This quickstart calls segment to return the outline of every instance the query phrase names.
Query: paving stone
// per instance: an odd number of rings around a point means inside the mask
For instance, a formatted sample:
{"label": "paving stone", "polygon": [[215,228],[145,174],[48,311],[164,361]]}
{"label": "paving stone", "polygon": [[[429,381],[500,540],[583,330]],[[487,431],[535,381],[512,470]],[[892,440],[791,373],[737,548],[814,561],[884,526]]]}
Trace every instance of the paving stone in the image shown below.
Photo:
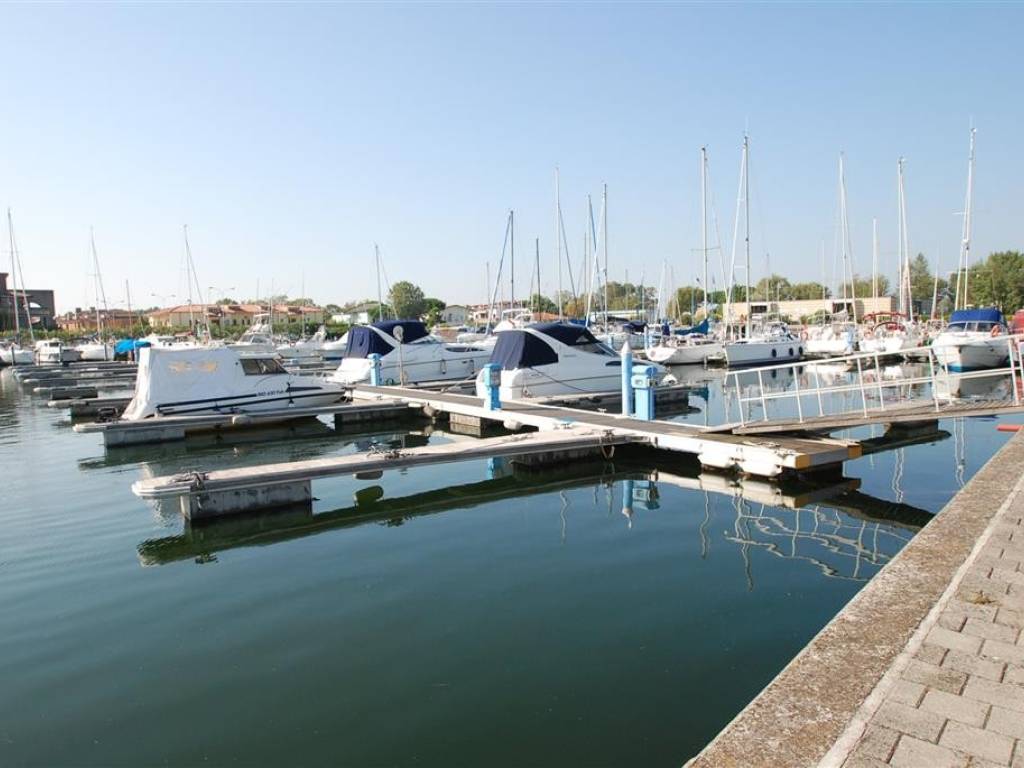
{"label": "paving stone", "polygon": [[1006,736],[951,720],[946,726],[939,741],[940,745],[1004,765],[1008,765],[1013,754],[1014,740]]}
{"label": "paving stone", "polygon": [[970,677],[963,692],[964,696],[1020,712],[1024,712],[1024,687],[1006,683],[1000,683],[983,679],[978,677]]}
{"label": "paving stone", "polygon": [[966,768],[969,760],[964,756],[959,755],[953,750],[908,736],[902,736],[889,764],[898,768]]}
{"label": "paving stone", "polygon": [[977,675],[997,682],[1002,680],[1006,666],[1004,662],[987,659],[974,655],[951,650],[946,653],[942,663],[943,667],[973,675]]}
{"label": "paving stone", "polygon": [[920,703],[921,710],[933,712],[958,722],[978,727],[983,726],[990,706],[984,702],[935,690],[929,690]]}
{"label": "paving stone", "polygon": [[964,626],[968,618],[966,614],[953,611],[945,611],[939,617],[937,621],[938,626],[954,632],[960,632]]}
{"label": "paving stone", "polygon": [[987,722],[985,726],[986,730],[991,730],[1001,734],[1019,739],[1024,739],[1024,716],[1019,712],[997,706],[993,706]]}
{"label": "paving stone", "polygon": [[1014,643],[1017,639],[1019,633],[1016,628],[992,622],[984,621],[974,618],[968,618],[960,631],[965,634],[988,639],[992,639],[1010,643]]}
{"label": "paving stone", "polygon": [[915,682],[899,679],[888,693],[886,700],[894,701],[914,707],[918,706],[924,696],[926,689],[924,685]]}
{"label": "paving stone", "polygon": [[891,756],[900,737],[900,733],[878,725],[869,724],[865,730],[857,746],[857,751],[868,757],[875,758],[887,762]]}
{"label": "paving stone", "polygon": [[922,739],[933,742],[937,740],[945,721],[944,717],[935,713],[924,711],[894,701],[885,701],[878,710],[873,719],[873,723]]}
{"label": "paving stone", "polygon": [[1010,584],[1024,585],[1024,574],[1014,569],[1003,567],[995,567],[990,577],[992,580],[996,580]]}
{"label": "paving stone", "polygon": [[996,623],[1018,628],[1019,629],[1024,628],[1024,610],[1017,610],[1006,607],[1000,607],[994,619]]}
{"label": "paving stone", "polygon": [[1010,643],[997,640],[985,640],[981,654],[986,657],[1000,660],[1024,666],[1024,647]]}
{"label": "paving stone", "polygon": [[994,603],[980,602],[975,602],[978,600],[985,600],[976,593],[966,600],[957,598],[952,598],[947,605],[946,609],[958,613],[962,613],[975,618],[991,620],[995,618],[999,606]]}
{"label": "paving stone", "polygon": [[1020,667],[1013,665],[1008,665],[1003,680],[1003,682],[1015,684],[1024,686],[1024,667]]}
{"label": "paving stone", "polygon": [[851,753],[841,768],[890,768],[889,763],[864,754],[858,749]]}
{"label": "paving stone", "polygon": [[927,634],[927,641],[933,644],[967,653],[976,653],[981,649],[982,639],[973,636],[965,635],[959,632],[950,630],[940,626],[936,626]]}
{"label": "paving stone", "polygon": [[915,658],[931,665],[940,666],[948,652],[948,649],[925,643],[915,652]]}
{"label": "paving stone", "polygon": [[967,675],[961,672],[936,666],[912,658],[901,677],[906,680],[920,683],[928,687],[946,691],[950,693],[959,694],[967,680]]}

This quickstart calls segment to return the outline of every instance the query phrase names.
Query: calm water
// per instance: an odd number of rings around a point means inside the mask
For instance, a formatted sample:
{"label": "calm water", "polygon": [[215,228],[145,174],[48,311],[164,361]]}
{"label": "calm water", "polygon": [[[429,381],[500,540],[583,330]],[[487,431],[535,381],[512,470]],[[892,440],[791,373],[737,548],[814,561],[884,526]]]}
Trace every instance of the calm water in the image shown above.
{"label": "calm water", "polygon": [[[928,443],[864,457],[819,487],[745,482],[704,474],[685,461],[619,454],[611,461],[529,472],[488,461],[388,473],[380,480],[334,479],[314,482],[314,514],[286,511],[190,529],[172,509],[151,508],[130,494],[130,484],[147,475],[366,451],[373,441],[412,445],[465,438],[419,429],[338,436],[324,424],[300,434],[271,434],[228,445],[193,443],[104,451],[99,436],[74,434],[64,413],[40,407],[5,374],[0,375],[0,466],[5,467],[0,509],[0,765],[460,765],[681,765],[739,711],[1006,439],[988,418],[939,424],[946,433]],[[720,384],[713,375],[704,394],[686,420],[720,420],[725,407]]]}

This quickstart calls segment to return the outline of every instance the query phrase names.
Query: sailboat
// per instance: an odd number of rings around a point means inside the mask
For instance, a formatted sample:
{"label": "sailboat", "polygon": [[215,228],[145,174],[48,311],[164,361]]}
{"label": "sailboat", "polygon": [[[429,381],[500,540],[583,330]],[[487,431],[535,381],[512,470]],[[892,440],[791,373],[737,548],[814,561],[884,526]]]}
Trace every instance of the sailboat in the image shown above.
{"label": "sailboat", "polygon": [[[779,321],[762,321],[759,328],[754,328],[751,310],[751,296],[750,275],[751,271],[749,205],[749,138],[745,133],[742,151],[740,190],[744,212],[745,233],[744,238],[745,260],[745,292],[747,312],[745,324],[745,335],[739,338],[735,337],[725,343],[723,348],[729,367],[777,363],[802,360],[804,352],[803,342],[790,331],[786,325]],[[733,239],[733,266],[735,263],[735,247],[737,238],[740,209],[738,204]],[[727,288],[727,295],[731,294],[732,280]]]}
{"label": "sailboat", "polygon": [[101,301],[103,313],[107,311],[107,305],[93,232],[90,228],[90,241],[94,275],[96,330],[96,340],[79,344],[75,347],[79,352],[82,360],[91,362],[112,360],[114,351],[113,345],[104,341],[101,308]]}
{"label": "sailboat", "polygon": [[946,328],[932,341],[932,348],[937,360],[948,370],[956,372],[1000,367],[1008,361],[1010,354],[1010,344],[1004,336],[1009,330],[1001,311],[996,308],[969,309],[968,297],[973,198],[973,182],[975,155],[975,130],[972,126],[970,130],[970,142],[966,199],[956,288],[955,309]]}
{"label": "sailboat", "polygon": [[7,212],[12,270],[12,307],[15,324],[15,340],[0,345],[0,366],[32,364],[35,360],[34,350],[24,349],[20,346],[21,326],[18,305],[18,275],[22,273],[22,290],[26,320],[30,337],[34,340],[31,317],[27,295],[25,295],[23,273],[18,267],[20,261],[15,244],[11,209],[7,208]]}
{"label": "sailboat", "polygon": [[686,330],[683,334],[675,334],[663,335],[660,344],[646,348],[646,355],[650,361],[662,364],[680,365],[687,364],[704,364],[710,360],[717,360],[723,358],[724,352],[721,342],[709,336],[708,269],[707,216],[707,167],[708,163],[706,147],[700,149],[701,165],[701,204],[702,226],[703,280],[702,286],[704,318],[702,323]]}

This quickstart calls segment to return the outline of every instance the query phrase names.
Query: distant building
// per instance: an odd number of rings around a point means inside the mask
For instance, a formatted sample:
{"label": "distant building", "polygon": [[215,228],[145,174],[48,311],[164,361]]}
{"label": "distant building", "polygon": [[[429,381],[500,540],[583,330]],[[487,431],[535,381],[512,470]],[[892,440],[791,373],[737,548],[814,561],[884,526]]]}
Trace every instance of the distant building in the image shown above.
{"label": "distant building", "polygon": [[[746,318],[749,312],[755,315],[778,315],[785,319],[796,321],[819,312],[824,309],[831,314],[838,314],[844,312],[852,319],[854,307],[852,299],[833,298],[824,300],[820,299],[768,301],[752,301],[748,307],[748,302],[734,302],[730,305],[732,320],[739,321]],[[890,312],[896,311],[897,298],[889,296],[877,297],[856,298],[856,315],[859,319],[869,313]]]}
{"label": "distant building", "polygon": [[[57,317],[57,326],[63,330],[81,333],[97,333],[97,320],[95,308],[82,309],[77,307],[73,312],[68,312]],[[130,313],[126,310],[111,309],[109,310],[100,310],[100,322],[104,330],[129,330],[134,324],[142,321],[142,316],[138,313]]]}
{"label": "distant building", "polygon": [[379,306],[378,302],[366,302],[359,304],[350,306],[345,308],[340,312],[332,315],[331,320],[335,323],[340,323],[352,325],[365,324],[376,321],[378,316]]}
{"label": "distant building", "polygon": [[[0,331],[8,332],[13,331],[19,324],[22,329],[28,328],[30,321],[33,328],[48,330],[55,330],[55,305],[54,292],[50,290],[28,288],[23,291],[19,288],[16,301],[12,288],[8,288],[7,283],[8,273],[0,272]],[[24,305],[27,296],[29,308],[27,313]]]}
{"label": "distant building", "polygon": [[[252,325],[259,315],[269,315],[272,309],[266,305],[256,304],[192,304],[164,308],[149,312],[145,318],[151,327],[158,328],[188,327],[193,329],[204,327],[207,317],[211,326],[216,326],[223,330],[233,330],[244,329]],[[280,305],[273,306],[273,324],[285,323],[302,325],[303,320],[308,327],[314,327],[324,323],[325,313],[322,308],[314,306]]]}
{"label": "distant building", "polygon": [[441,324],[458,326],[465,325],[473,318],[473,310],[469,307],[465,305],[448,305],[440,312],[439,317]]}

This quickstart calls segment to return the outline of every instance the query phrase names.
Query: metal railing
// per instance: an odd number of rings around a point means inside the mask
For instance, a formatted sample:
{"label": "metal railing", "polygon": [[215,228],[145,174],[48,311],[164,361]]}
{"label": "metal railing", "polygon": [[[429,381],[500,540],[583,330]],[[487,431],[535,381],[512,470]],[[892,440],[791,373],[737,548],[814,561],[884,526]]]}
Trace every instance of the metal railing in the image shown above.
{"label": "metal railing", "polygon": [[[860,414],[866,419],[870,412],[906,408],[915,404],[912,395],[915,388],[929,387],[934,410],[940,411],[943,402],[955,400],[955,384],[973,380],[1009,378],[1011,404],[1021,406],[1020,388],[1024,380],[1024,334],[1001,336],[1007,345],[1008,365],[1004,367],[952,373],[939,361],[931,345],[890,352],[864,352],[832,358],[809,360],[733,370],[727,374],[724,388],[727,396],[734,395],[738,411],[738,421],[741,426],[772,420],[769,405],[781,402],[795,403],[795,412],[778,416],[802,424],[813,418]],[[893,364],[884,361],[902,362],[903,358],[927,359],[927,374],[886,378],[885,370]],[[765,378],[776,379],[780,376],[792,375],[793,388],[772,389]],[[834,374],[847,379],[840,383],[823,383],[823,369],[829,367],[840,369]],[[860,406],[836,408],[837,402],[852,396]],[[811,374],[813,381],[801,383],[801,373]],[[916,404],[923,405],[929,400],[922,396]],[[728,419],[731,409],[727,400],[726,413]],[[754,412],[757,405],[761,413]]]}

